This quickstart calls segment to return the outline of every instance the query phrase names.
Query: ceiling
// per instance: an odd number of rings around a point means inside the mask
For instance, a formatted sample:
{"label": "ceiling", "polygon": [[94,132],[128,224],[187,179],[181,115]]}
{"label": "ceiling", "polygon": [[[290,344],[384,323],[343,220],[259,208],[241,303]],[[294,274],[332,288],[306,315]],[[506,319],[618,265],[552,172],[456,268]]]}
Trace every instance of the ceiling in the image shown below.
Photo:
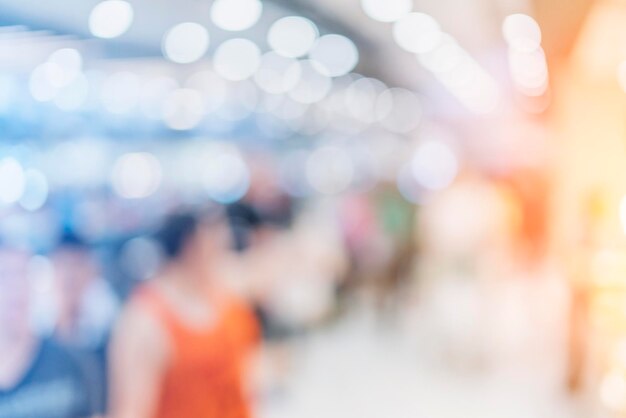
{"label": "ceiling", "polygon": [[[361,9],[359,0],[265,0],[262,19],[253,28],[235,35],[215,27],[209,20],[210,0],[130,0],[135,10],[135,21],[130,30],[118,39],[106,41],[95,40],[90,36],[87,24],[89,12],[100,0],[52,0],[43,2],[39,0],[0,0],[0,24],[22,24],[33,30],[46,30],[36,35],[50,45],[55,42],[75,42],[83,46],[82,50],[110,59],[139,58],[160,56],[160,43],[164,32],[173,25],[185,21],[200,21],[210,30],[212,49],[233,35],[254,39],[264,50],[266,34],[271,23],[280,17],[291,14],[301,14],[315,21],[323,33],[335,32],[350,36],[358,46],[361,57],[357,72],[378,78],[393,86],[405,86],[419,91],[440,90],[434,78],[421,67],[413,55],[403,51],[393,42],[390,24],[370,20]],[[549,58],[568,56],[584,17],[594,0],[415,0],[414,10],[429,13],[439,21],[443,29],[454,37],[497,79],[503,80],[507,77],[505,47],[500,31],[500,22],[509,13],[522,12],[534,14],[544,30],[544,47]],[[0,57],[2,57],[2,35],[0,31]],[[34,60],[37,54],[28,54]]]}

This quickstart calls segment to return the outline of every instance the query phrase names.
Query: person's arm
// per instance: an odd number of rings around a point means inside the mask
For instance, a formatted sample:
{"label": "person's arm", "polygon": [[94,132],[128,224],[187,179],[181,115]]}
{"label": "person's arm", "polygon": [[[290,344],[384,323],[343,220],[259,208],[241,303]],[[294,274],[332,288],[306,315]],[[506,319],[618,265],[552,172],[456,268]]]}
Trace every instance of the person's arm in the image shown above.
{"label": "person's arm", "polygon": [[110,410],[109,418],[149,418],[153,416],[158,402],[162,379],[168,358],[168,341],[164,331],[155,318],[146,311],[145,307],[136,304],[128,307],[120,317],[112,338],[110,350],[110,380],[109,384]]}

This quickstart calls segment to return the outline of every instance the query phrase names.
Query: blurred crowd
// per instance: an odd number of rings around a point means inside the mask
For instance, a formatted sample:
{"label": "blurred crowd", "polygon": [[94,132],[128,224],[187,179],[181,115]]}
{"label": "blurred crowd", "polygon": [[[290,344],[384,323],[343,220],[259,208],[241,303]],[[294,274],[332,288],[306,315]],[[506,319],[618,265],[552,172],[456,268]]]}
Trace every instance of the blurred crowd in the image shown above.
{"label": "blurred crowd", "polygon": [[415,209],[392,185],[382,185],[371,190],[322,199],[300,199],[281,191],[270,165],[256,164],[252,182],[244,197],[228,205],[210,201],[182,202],[173,195],[158,210],[145,203],[133,205],[104,190],[75,195],[70,191],[51,195],[46,206],[35,214],[14,208],[4,211],[0,250],[0,358],[7,360],[0,362],[0,418],[73,418],[99,416],[118,418],[165,417],[249,417],[259,401],[285,393],[292,364],[293,341],[331,322],[363,295],[388,321],[407,285],[416,260]]}

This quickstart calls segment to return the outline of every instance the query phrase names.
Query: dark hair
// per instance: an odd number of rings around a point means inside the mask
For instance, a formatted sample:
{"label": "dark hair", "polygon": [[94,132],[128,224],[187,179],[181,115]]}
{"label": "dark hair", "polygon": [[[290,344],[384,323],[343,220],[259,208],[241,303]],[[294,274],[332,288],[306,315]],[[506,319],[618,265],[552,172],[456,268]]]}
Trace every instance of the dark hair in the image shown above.
{"label": "dark hair", "polygon": [[156,234],[156,239],[160,244],[165,255],[170,259],[174,259],[180,256],[189,240],[197,230],[200,221],[197,215],[190,213],[177,213],[168,216],[164,221],[160,229]]}

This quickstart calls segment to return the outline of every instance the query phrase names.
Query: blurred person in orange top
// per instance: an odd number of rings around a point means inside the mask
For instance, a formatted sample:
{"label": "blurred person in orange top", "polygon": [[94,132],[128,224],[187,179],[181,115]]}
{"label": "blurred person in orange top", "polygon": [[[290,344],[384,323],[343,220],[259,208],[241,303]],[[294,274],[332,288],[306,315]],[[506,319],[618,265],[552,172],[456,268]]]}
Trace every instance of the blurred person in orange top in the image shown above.
{"label": "blurred person in orange top", "polygon": [[214,212],[199,215],[184,213],[170,215],[157,235],[161,243],[167,260],[161,272],[152,280],[137,290],[125,309],[114,332],[111,348],[110,409],[112,418],[247,418],[251,416],[251,406],[246,384],[247,367],[258,338],[258,330],[254,316],[246,304],[225,290],[217,273],[227,248],[228,231],[222,216]]}

